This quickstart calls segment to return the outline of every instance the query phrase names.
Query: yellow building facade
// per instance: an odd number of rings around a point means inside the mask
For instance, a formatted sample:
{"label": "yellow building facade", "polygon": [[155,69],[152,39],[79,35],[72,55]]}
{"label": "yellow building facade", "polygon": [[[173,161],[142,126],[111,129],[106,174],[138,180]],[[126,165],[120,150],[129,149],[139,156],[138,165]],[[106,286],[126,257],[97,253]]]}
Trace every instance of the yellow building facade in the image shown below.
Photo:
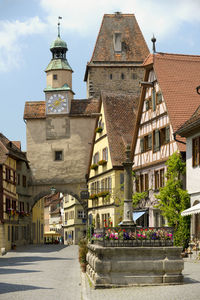
{"label": "yellow building facade", "polygon": [[[123,211],[123,193],[124,173],[122,164],[125,159],[125,148],[126,144],[131,142],[133,126],[134,108],[135,100],[133,96],[123,95],[116,95],[112,93],[102,93],[101,98],[101,103],[100,116],[96,127],[92,153],[90,161],[90,167],[88,184],[89,190],[88,210],[89,222],[93,224],[95,228],[102,228],[106,226],[117,226],[122,219]],[[124,110],[125,105],[129,109],[128,112]]]}
{"label": "yellow building facade", "polygon": [[[29,243],[30,241],[30,225],[29,202],[30,198],[27,191],[27,185],[21,188],[20,183],[27,183],[28,169],[28,163],[25,154],[21,151],[20,146],[20,142],[12,142],[7,139],[1,132],[0,134],[0,250],[2,254],[11,249],[17,246]],[[20,181],[21,177],[24,179]]]}
{"label": "yellow building facade", "polygon": [[64,234],[64,244],[78,244],[81,238],[85,237],[86,235],[86,216],[82,206],[80,204],[76,198],[70,195],[65,195],[64,198],[63,206],[64,210],[64,220],[63,224]]}
{"label": "yellow building facade", "polygon": [[43,244],[44,242],[44,198],[41,198],[34,206],[32,210],[32,227],[31,240],[33,244]]}

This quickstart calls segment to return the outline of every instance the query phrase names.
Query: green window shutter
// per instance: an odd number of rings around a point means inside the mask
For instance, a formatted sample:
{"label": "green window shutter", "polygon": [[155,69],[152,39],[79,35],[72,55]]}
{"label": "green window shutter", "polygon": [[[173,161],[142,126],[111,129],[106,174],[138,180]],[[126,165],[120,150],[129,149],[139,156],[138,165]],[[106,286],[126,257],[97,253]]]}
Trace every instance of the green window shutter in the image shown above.
{"label": "green window shutter", "polygon": [[156,129],[155,132],[155,146],[154,151],[159,151],[160,147],[160,133],[158,129]]}
{"label": "green window shutter", "polygon": [[149,134],[148,137],[148,148],[149,150],[152,149],[152,134]]}
{"label": "green window shutter", "polygon": [[152,99],[153,105],[152,103],[153,107],[153,111],[157,110],[156,109],[156,97],[155,90],[153,87],[152,92]]}
{"label": "green window shutter", "polygon": [[140,143],[141,153],[145,152],[144,151],[144,138],[142,138],[140,139]]}
{"label": "green window shutter", "polygon": [[165,135],[166,143],[169,143],[170,141],[170,126],[168,125],[165,129]]}
{"label": "green window shutter", "polygon": [[149,101],[147,100],[145,101],[146,107],[146,111],[150,110],[149,109]]}

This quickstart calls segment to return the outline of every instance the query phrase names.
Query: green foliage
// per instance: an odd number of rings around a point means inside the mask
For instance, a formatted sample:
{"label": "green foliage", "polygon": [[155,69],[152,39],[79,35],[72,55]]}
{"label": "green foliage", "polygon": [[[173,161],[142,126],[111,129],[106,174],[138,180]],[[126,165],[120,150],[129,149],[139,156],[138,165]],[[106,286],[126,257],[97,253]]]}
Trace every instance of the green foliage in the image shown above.
{"label": "green foliage", "polygon": [[87,244],[87,240],[85,239],[81,239],[79,243],[79,260],[80,264],[88,262],[86,260],[86,256],[88,251]]}
{"label": "green foliage", "polygon": [[132,196],[133,202],[133,207],[136,207],[141,200],[147,197],[147,192],[140,192],[142,193],[137,192]]}
{"label": "green foliage", "polygon": [[182,183],[181,176],[185,174],[185,164],[182,160],[180,154],[176,152],[169,158],[166,164],[168,168],[166,176],[167,177],[167,181],[165,186],[161,188],[159,194],[154,196],[159,200],[159,204],[156,207],[160,209],[164,217],[167,218],[169,226],[174,227],[174,242],[176,246],[182,246],[183,248],[187,247],[189,241],[190,235],[190,218],[181,216],[181,212],[186,209],[190,207],[190,199],[189,195],[187,191],[183,189]]}

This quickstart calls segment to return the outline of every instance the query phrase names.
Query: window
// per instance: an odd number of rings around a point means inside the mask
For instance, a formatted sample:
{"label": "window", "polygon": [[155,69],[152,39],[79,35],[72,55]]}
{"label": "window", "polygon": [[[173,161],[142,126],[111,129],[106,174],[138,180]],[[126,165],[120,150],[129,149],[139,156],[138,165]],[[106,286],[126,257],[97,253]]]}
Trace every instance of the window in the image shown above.
{"label": "window", "polygon": [[169,125],[165,127],[159,130],[159,129],[154,130],[153,133],[153,148],[154,152],[159,151],[161,146],[170,142],[170,129]]}
{"label": "window", "polygon": [[147,111],[151,109],[152,107],[152,98],[150,97],[145,101],[146,111]]}
{"label": "window", "polygon": [[114,75],[110,74],[110,80],[112,80],[113,76]]}
{"label": "window", "polygon": [[57,80],[57,74],[53,74],[53,80]]}
{"label": "window", "polygon": [[22,178],[23,182],[23,187],[26,187],[26,176],[24,174]]}
{"label": "window", "polygon": [[13,184],[16,185],[16,173],[17,172],[13,171]]}
{"label": "window", "polygon": [[85,218],[85,212],[82,210],[78,210],[78,218],[82,219]]}
{"label": "window", "polygon": [[152,149],[152,133],[149,133],[151,134],[145,136],[140,139],[141,154],[142,153],[148,151]]}
{"label": "window", "polygon": [[193,167],[195,167],[199,165],[200,165],[200,137],[197,137],[193,139],[192,142],[192,161]]}
{"label": "window", "polygon": [[114,36],[114,51],[120,53],[122,50],[121,34],[122,33],[115,33]]}
{"label": "window", "polygon": [[112,178],[110,177],[108,177],[108,191],[111,192],[112,192]]}
{"label": "window", "polygon": [[125,78],[125,77],[124,73],[121,73],[121,79],[124,80]]}
{"label": "window", "polygon": [[8,212],[11,207],[11,202],[9,198],[6,198],[6,212]]}
{"label": "window", "polygon": [[14,200],[12,200],[12,209],[15,210],[16,210],[16,201]]}
{"label": "window", "polygon": [[20,213],[21,212],[25,211],[24,210],[24,202],[20,201],[19,204]]}
{"label": "window", "polygon": [[8,241],[10,241],[10,226],[8,224]]}
{"label": "window", "polygon": [[149,187],[149,178],[147,172],[145,175],[145,191],[148,191]]}
{"label": "window", "polygon": [[104,191],[105,189],[105,183],[103,178],[101,181],[101,191]]}
{"label": "window", "polygon": [[55,161],[62,161],[63,159],[63,152],[61,151],[55,151]]}
{"label": "window", "polygon": [[120,173],[120,190],[124,190],[124,173]]}
{"label": "window", "polygon": [[15,229],[15,241],[19,240],[18,239],[18,226],[16,226]]}
{"label": "window", "polygon": [[95,153],[95,155],[93,157],[93,162],[94,164],[98,164],[99,160],[99,152]]}
{"label": "window", "polygon": [[26,203],[27,208],[27,212],[28,214],[30,210],[29,203]]}
{"label": "window", "polygon": [[102,156],[103,160],[108,161],[108,148],[107,147],[103,149],[102,152]]}
{"label": "window", "polygon": [[149,178],[147,173],[145,174],[141,174],[138,176],[136,176],[135,185],[136,183],[136,192],[141,192],[139,193],[146,191],[148,191],[149,187]]}
{"label": "window", "polygon": [[162,95],[160,91],[156,93],[156,104],[160,104],[162,101]]}
{"label": "window", "polygon": [[9,181],[11,180],[11,170],[8,168],[6,168],[6,180]]}
{"label": "window", "polygon": [[18,174],[17,177],[17,185],[20,185],[20,174]]}
{"label": "window", "polygon": [[156,170],[154,174],[155,184],[155,190],[157,190],[161,187],[164,187],[165,183],[164,174],[164,168],[163,168],[159,170]]}

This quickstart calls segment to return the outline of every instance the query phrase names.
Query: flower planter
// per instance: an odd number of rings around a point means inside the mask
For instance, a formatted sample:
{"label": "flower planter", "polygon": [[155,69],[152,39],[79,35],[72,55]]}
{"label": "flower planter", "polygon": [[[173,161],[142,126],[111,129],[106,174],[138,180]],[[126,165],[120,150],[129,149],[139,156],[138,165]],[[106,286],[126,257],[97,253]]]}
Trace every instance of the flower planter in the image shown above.
{"label": "flower planter", "polygon": [[99,165],[103,166],[107,164],[107,161],[105,160],[101,160],[98,162],[98,166]]}
{"label": "flower planter", "polygon": [[86,268],[87,264],[85,263],[81,263],[81,271],[84,273],[86,273]]}
{"label": "flower planter", "polygon": [[104,130],[103,129],[102,127],[97,127],[95,131],[97,132],[95,133],[100,133]]}
{"label": "flower planter", "polygon": [[98,168],[98,164],[92,164],[90,167],[90,169],[95,170],[99,169]]}

